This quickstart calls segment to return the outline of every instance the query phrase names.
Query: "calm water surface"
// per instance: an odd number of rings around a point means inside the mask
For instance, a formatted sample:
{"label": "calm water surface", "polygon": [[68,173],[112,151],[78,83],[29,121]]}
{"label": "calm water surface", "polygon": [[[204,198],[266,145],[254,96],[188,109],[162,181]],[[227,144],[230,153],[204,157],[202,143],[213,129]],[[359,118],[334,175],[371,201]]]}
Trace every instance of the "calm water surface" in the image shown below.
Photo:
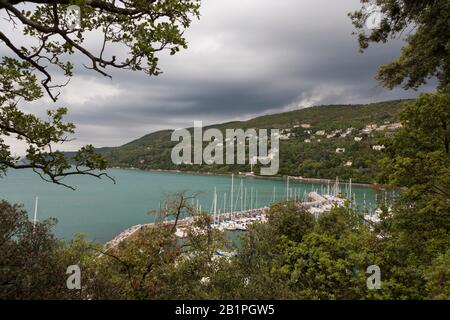
{"label": "calm water surface", "polygon": [[[190,193],[199,192],[198,200],[203,210],[210,211],[214,186],[218,190],[218,207],[223,209],[223,194],[227,193],[227,206],[229,210],[230,201],[231,177],[220,176],[197,175],[177,173],[136,171],[130,170],[110,169],[109,174],[115,177],[117,184],[113,183],[107,179],[99,180],[88,176],[70,177],[64,182],[77,187],[75,191],[43,181],[34,173],[30,171],[9,171],[7,176],[0,179],[0,199],[5,199],[12,203],[21,203],[29,213],[31,219],[34,212],[35,197],[39,196],[38,219],[42,220],[49,217],[57,218],[58,222],[54,230],[58,237],[68,239],[72,238],[75,233],[85,233],[88,239],[105,243],[126,228],[138,224],[153,222],[155,218],[149,211],[159,208],[160,202],[164,202],[168,195],[183,191]],[[273,200],[274,186],[276,200],[286,199],[286,181],[243,178],[243,184],[247,191],[247,206],[250,206],[250,194],[251,188],[258,193],[258,207],[270,204]],[[370,188],[354,187],[353,191],[359,204],[363,204],[365,196],[367,205],[375,203],[375,194]],[[296,189],[300,195],[313,190],[326,190],[326,185],[302,183],[295,183],[291,181],[290,186]],[[235,177],[235,191],[234,200],[239,210],[240,206],[239,193],[241,177]]]}

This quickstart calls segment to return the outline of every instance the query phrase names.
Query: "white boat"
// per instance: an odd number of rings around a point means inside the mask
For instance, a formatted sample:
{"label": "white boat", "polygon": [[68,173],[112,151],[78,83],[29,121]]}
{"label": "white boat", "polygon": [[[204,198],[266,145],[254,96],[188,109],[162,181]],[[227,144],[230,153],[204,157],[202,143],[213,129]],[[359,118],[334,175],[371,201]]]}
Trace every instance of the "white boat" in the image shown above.
{"label": "white boat", "polygon": [[186,238],[187,236],[187,231],[186,233],[185,229],[177,228],[176,232],[175,233],[176,237],[181,238]]}
{"label": "white boat", "polygon": [[218,249],[215,254],[217,256],[229,258],[233,257],[237,255],[237,252],[235,251],[230,251],[232,252],[225,251]]}
{"label": "white boat", "polygon": [[247,224],[245,223],[237,223],[235,224],[236,230],[242,231],[246,231],[247,229]]}
{"label": "white boat", "polygon": [[228,221],[223,224],[224,225],[224,229],[230,231],[234,231],[238,228],[236,228],[236,223],[232,221]]}

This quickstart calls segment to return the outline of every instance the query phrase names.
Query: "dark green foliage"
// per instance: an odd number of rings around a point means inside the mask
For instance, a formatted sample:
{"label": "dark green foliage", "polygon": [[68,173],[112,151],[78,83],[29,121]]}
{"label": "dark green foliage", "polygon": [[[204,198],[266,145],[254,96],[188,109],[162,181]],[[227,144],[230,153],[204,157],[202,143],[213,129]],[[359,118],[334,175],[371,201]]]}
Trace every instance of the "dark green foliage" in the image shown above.
{"label": "dark green foliage", "polygon": [[381,67],[378,72],[377,77],[386,87],[391,88],[401,85],[407,89],[411,88],[416,89],[431,78],[436,77],[441,85],[446,85],[450,83],[450,48],[449,44],[450,26],[450,4],[448,0],[379,0],[375,1],[361,0],[361,4],[375,3],[381,7],[384,17],[380,28],[367,32],[364,28],[367,13],[363,10],[350,14],[353,24],[358,30],[359,43],[361,50],[366,49],[370,43],[385,43],[390,39],[400,37],[404,38],[406,43],[402,49],[399,58]]}
{"label": "dark green foliage", "polygon": [[39,222],[34,226],[28,219],[26,212],[19,206],[10,204],[4,201],[0,201],[0,299],[69,299],[78,297],[78,292],[68,290],[66,286],[66,271],[68,266],[79,263],[81,257],[85,252],[76,252],[68,248],[63,250],[63,244],[52,235],[51,228],[57,221],[51,220]]}
{"label": "dark green foliage", "polygon": [[[377,160],[381,158],[381,153],[372,150],[372,146],[378,144],[379,140],[392,132],[374,132],[370,134],[364,134],[360,132],[367,124],[375,124],[382,125],[387,122],[392,123],[396,122],[398,113],[402,108],[405,101],[392,101],[365,105],[322,106],[302,109],[285,113],[260,117],[243,122],[235,122],[216,125],[204,128],[214,127],[225,133],[225,129],[241,128],[246,129],[252,128],[267,129],[277,128],[281,129],[290,128],[295,136],[287,140],[280,141],[280,175],[292,175],[315,178],[334,178],[338,176],[344,179],[352,178],[357,181],[368,182],[373,181],[378,168]],[[225,173],[250,171],[250,165],[174,165],[171,160],[171,150],[178,143],[170,141],[171,131],[167,130],[150,134],[117,148],[105,148],[96,150],[106,157],[111,166],[116,166],[128,168],[174,170]],[[311,143],[303,142],[319,130],[325,130],[329,133],[335,130],[341,130],[345,133],[348,128],[355,129],[345,138],[339,136],[329,139],[325,137],[315,136]],[[293,127],[300,124],[311,124],[311,129],[293,128]],[[336,148],[346,148],[346,154],[336,154]],[[354,136],[362,136],[363,140],[359,143],[354,140]],[[343,166],[348,160],[353,162],[352,167]],[[254,172],[259,173],[257,167]]]}
{"label": "dark green foliage", "polygon": [[[44,180],[69,187],[61,181],[67,176],[74,175],[106,176],[106,162],[101,156],[95,153],[92,145],[84,146],[70,158],[64,153],[59,151],[60,146],[70,140],[76,125],[62,121],[68,108],[61,108],[47,111],[47,121],[20,109],[21,100],[36,101],[42,97],[44,91],[55,102],[59,95],[58,88],[65,86],[66,80],[58,84],[53,83],[52,71],[59,70],[65,78],[73,76],[73,64],[70,57],[76,53],[85,57],[89,62],[85,67],[109,78],[110,69],[120,69],[143,72],[151,76],[160,75],[158,52],[167,51],[172,55],[188,46],[183,34],[185,29],[189,27],[192,19],[199,16],[199,1],[157,0],[145,1],[135,0],[118,3],[110,0],[87,1],[41,1],[25,10],[20,6],[29,1],[0,0],[0,12],[9,17],[6,22],[14,31],[23,30],[24,39],[18,43],[8,32],[7,26],[0,33],[0,40],[10,56],[1,57],[0,66],[0,177],[9,169],[31,169],[41,176]],[[79,4],[82,17],[79,25],[70,26],[66,17],[68,6],[72,4]],[[4,137],[14,138],[26,144],[26,154],[24,159],[17,157]],[[99,41],[97,51],[85,46],[86,33],[99,32],[103,35],[103,41]],[[127,54],[119,56],[108,53],[111,45],[118,45],[126,48]]]}

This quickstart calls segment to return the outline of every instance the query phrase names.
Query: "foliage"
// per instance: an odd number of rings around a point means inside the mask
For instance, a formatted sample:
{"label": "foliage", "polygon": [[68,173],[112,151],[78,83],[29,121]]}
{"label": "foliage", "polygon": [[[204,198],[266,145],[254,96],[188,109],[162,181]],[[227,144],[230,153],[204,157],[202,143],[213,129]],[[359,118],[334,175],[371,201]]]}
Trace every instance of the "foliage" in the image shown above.
{"label": "foliage", "polygon": [[367,49],[370,43],[384,43],[393,38],[404,36],[405,44],[398,59],[384,65],[379,69],[377,77],[386,87],[391,88],[400,85],[407,89],[416,89],[433,77],[437,77],[441,85],[446,85],[450,83],[450,47],[449,43],[450,27],[448,23],[450,19],[450,4],[448,0],[360,0],[363,5],[375,3],[380,7],[383,17],[380,28],[368,31],[364,27],[368,14],[367,10],[363,9],[350,14],[353,23],[357,30],[361,50]]}
{"label": "foliage", "polygon": [[[71,55],[77,53],[87,58],[90,64],[87,68],[109,77],[109,69],[121,69],[144,72],[151,76],[160,74],[158,54],[167,50],[171,55],[188,46],[183,34],[184,29],[188,28],[192,19],[199,16],[199,2],[195,0],[153,0],[149,1],[133,0],[119,3],[111,0],[83,1],[32,1],[0,0],[0,10],[5,14],[7,23],[14,29],[22,29],[26,41],[18,41],[5,30],[0,31],[0,39],[10,51],[10,56],[3,57],[0,63],[0,176],[10,169],[31,169],[40,175],[44,180],[70,187],[62,182],[63,178],[70,175],[90,175],[100,178],[108,174],[98,172],[106,169],[106,161],[99,155],[94,153],[94,148],[90,145],[83,147],[70,158],[64,153],[56,150],[69,140],[75,129],[75,125],[71,123],[64,123],[62,119],[67,112],[67,107],[47,111],[48,120],[44,120],[33,114],[25,113],[19,106],[20,100],[37,101],[43,96],[43,90],[55,102],[59,96],[58,89],[67,83],[54,84],[52,75],[49,70],[59,69],[66,78],[73,76],[73,64],[70,60]],[[15,155],[5,137],[13,137],[25,143],[27,148],[25,158],[21,159]],[[74,4],[81,6],[81,20],[79,25],[70,25],[68,18],[68,7]],[[90,33],[102,35],[103,40],[99,44],[98,50],[91,50],[86,44],[86,38]],[[37,4],[28,10],[22,10],[20,7],[23,2]],[[119,46],[124,54],[118,54],[116,50],[110,55],[111,45]]]}
{"label": "foliage", "polygon": [[[390,141],[386,141],[387,149],[387,155],[381,162],[383,170],[379,180],[383,183],[402,188],[401,196],[392,209],[393,213],[389,233],[391,252],[389,264],[398,265],[403,267],[393,270],[392,276],[403,282],[407,281],[413,283],[415,287],[427,286],[427,277],[431,282],[432,275],[423,276],[430,273],[430,267],[445,255],[450,243],[450,154],[448,149],[450,133],[449,129],[450,121],[450,88],[446,87],[433,94],[422,94],[415,103],[412,103],[399,115],[404,125]],[[400,287],[398,292],[394,293],[400,298],[406,293]],[[436,293],[430,293],[432,297],[445,297]],[[422,297],[421,293],[416,292],[417,296],[412,297]],[[407,294],[411,297],[412,293]]]}
{"label": "foliage", "polygon": [[0,299],[65,299],[76,298],[77,294],[66,289],[66,270],[69,265],[75,264],[81,259],[79,255],[69,254],[63,254],[61,242],[54,237],[51,232],[51,227],[55,224],[56,220],[48,220],[34,224],[28,221],[27,213],[19,205],[11,205],[4,201],[0,201]]}
{"label": "foliage", "polygon": [[[381,153],[372,150],[372,146],[378,144],[379,140],[392,133],[381,131],[368,134],[362,133],[362,129],[369,124],[382,125],[386,122],[393,123],[397,121],[397,114],[402,108],[405,101],[391,101],[364,105],[323,106],[307,108],[284,113],[264,116],[246,121],[221,124],[211,126],[224,132],[228,129],[243,128],[272,129],[270,128],[292,129],[293,137],[288,140],[280,140],[280,166],[279,175],[292,175],[310,178],[326,178],[333,179],[338,176],[343,179],[353,178],[354,181],[369,182],[374,181],[378,167],[377,160],[382,157]],[[249,164],[243,165],[174,165],[171,160],[171,150],[177,143],[170,141],[171,131],[167,130],[153,133],[119,147],[97,149],[108,161],[110,165],[127,168],[176,170],[218,173],[245,172],[251,171]],[[304,142],[320,130],[325,130],[329,133],[335,130],[345,130],[352,128],[352,133],[344,137],[338,135],[330,139],[323,137],[317,136],[309,143]],[[302,124],[310,124],[312,128],[306,129],[293,127]],[[339,154],[335,152],[337,148],[345,148],[347,153]],[[353,139],[358,135],[364,139],[359,143]],[[353,161],[352,167],[345,166],[346,161]],[[257,165],[254,172],[260,172]]]}

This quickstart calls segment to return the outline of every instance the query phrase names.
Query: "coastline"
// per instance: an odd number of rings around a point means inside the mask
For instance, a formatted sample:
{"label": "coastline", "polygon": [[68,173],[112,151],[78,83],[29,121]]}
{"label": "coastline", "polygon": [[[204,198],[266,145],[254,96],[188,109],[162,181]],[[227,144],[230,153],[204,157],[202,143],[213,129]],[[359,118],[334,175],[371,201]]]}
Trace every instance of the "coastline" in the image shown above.
{"label": "coastline", "polygon": [[[217,173],[194,171],[183,170],[165,169],[143,169],[131,167],[112,166],[107,169],[115,169],[136,171],[151,172],[159,172],[170,173],[183,174],[194,175],[231,177],[232,173]],[[304,182],[308,183],[319,184],[332,184],[336,183],[336,179],[311,178],[307,178],[299,176],[289,176],[290,181]],[[285,180],[285,176],[266,176],[250,175],[242,173],[235,173],[235,176],[248,178],[253,179],[273,180],[280,181]],[[375,189],[379,187],[377,184],[373,184],[360,182],[352,182],[353,186]],[[343,184],[347,182],[341,181],[340,184]]]}

